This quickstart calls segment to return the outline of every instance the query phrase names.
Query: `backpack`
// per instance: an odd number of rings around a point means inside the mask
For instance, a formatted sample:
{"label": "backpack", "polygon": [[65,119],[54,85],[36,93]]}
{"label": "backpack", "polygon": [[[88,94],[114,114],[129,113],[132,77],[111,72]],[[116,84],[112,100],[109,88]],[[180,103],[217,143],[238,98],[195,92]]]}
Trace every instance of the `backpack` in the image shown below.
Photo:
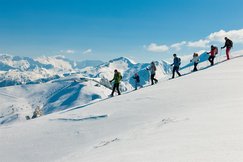
{"label": "backpack", "polygon": [[229,41],[230,44],[229,44],[232,48],[233,46],[233,42],[234,41],[230,40]]}
{"label": "backpack", "polygon": [[215,47],[215,54],[218,54],[218,47]]}
{"label": "backpack", "polygon": [[179,58],[178,57],[179,65],[181,65],[181,59]]}
{"label": "backpack", "polygon": [[119,81],[123,80],[122,79],[122,76],[120,72],[119,73]]}

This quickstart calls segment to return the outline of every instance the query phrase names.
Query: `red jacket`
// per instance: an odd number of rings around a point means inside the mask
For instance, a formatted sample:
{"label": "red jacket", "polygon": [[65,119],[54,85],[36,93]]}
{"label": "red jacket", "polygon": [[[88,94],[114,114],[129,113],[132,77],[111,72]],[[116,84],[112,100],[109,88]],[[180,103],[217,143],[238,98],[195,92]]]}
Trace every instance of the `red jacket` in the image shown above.
{"label": "red jacket", "polygon": [[212,50],[208,53],[212,56],[215,56],[217,52],[217,50],[218,49],[215,48],[211,49]]}

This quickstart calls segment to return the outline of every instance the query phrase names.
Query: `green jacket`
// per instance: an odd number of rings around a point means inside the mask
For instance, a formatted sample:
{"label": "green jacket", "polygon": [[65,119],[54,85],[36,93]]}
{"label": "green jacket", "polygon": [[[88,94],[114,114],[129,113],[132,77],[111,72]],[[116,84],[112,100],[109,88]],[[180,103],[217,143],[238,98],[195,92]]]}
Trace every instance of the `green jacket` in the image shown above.
{"label": "green jacket", "polygon": [[110,81],[114,81],[114,83],[120,83],[121,79],[122,81],[122,76],[120,72],[116,73],[115,72],[113,79]]}

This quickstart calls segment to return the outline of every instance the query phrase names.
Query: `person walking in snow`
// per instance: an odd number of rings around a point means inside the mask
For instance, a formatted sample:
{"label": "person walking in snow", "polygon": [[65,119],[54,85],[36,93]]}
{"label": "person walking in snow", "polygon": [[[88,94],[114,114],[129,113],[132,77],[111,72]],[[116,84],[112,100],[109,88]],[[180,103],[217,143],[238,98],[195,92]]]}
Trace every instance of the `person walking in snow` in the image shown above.
{"label": "person walking in snow", "polygon": [[150,71],[151,77],[150,76],[151,81],[151,85],[153,85],[155,80],[155,84],[159,81],[155,78],[156,73],[156,69],[157,70],[154,62],[151,62],[151,63],[150,67],[146,68],[146,69]]}
{"label": "person walking in snow", "polygon": [[122,76],[120,72],[119,73],[117,69],[115,69],[114,72],[114,76],[112,80],[110,80],[110,83],[114,81],[113,87],[111,95],[113,98],[115,90],[117,90],[119,96],[120,95],[121,95],[119,88],[120,82],[122,80]]}
{"label": "person walking in snow", "polygon": [[140,78],[138,74],[139,73],[135,73],[133,77],[133,78],[135,81],[135,89],[136,91],[138,86],[143,87],[140,83]]}
{"label": "person walking in snow", "polygon": [[180,65],[181,63],[181,59],[179,57],[178,58],[176,54],[173,54],[174,59],[172,64],[170,65],[173,66],[172,74],[173,72],[172,79],[173,79],[175,75],[175,71],[178,75],[178,76],[182,76],[181,75],[179,72]]}
{"label": "person walking in snow", "polygon": [[225,38],[225,45],[222,47],[220,48],[222,49],[226,47],[226,52],[227,60],[231,59],[230,58],[229,55],[230,51],[233,46],[233,44],[232,40],[231,40],[226,37]]}
{"label": "person walking in snow", "polygon": [[214,65],[214,61],[215,57],[218,52],[218,48],[215,46],[211,45],[211,51],[206,53],[211,55],[209,57],[208,59],[211,64],[212,67]]}
{"label": "person walking in snow", "polygon": [[192,62],[194,65],[193,73],[195,71],[198,71],[197,66],[200,60],[199,61],[199,57],[198,53],[194,53],[193,56],[192,60],[189,61]]}

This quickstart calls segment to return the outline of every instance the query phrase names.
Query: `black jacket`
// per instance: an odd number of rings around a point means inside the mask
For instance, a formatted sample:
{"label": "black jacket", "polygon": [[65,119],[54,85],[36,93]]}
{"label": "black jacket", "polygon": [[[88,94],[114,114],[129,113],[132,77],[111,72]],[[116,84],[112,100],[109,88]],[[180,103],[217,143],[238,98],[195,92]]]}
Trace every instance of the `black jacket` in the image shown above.
{"label": "black jacket", "polygon": [[140,77],[138,76],[134,76],[133,79],[135,79],[135,80],[138,84],[140,81]]}
{"label": "black jacket", "polygon": [[233,42],[229,39],[227,39],[223,48],[227,47],[228,48],[232,48],[233,46]]}

